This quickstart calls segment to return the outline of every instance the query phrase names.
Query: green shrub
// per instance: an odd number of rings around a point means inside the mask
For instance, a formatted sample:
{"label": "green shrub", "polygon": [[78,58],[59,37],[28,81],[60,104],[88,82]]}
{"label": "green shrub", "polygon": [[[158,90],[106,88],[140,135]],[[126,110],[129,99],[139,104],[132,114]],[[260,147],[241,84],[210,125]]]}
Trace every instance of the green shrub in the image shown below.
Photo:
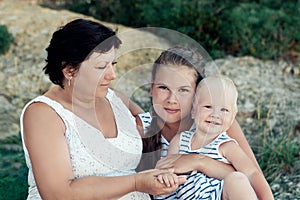
{"label": "green shrub", "polygon": [[212,0],[208,1],[188,0],[154,0],[150,1],[136,0],[109,0],[105,1],[95,0],[81,0],[77,1],[73,0],[65,0],[65,6],[73,11],[82,13],[93,16],[101,20],[122,24],[133,27],[140,27],[151,26],[169,28],[184,33],[199,42],[210,54],[214,58],[219,58],[229,54],[239,56],[249,55],[264,59],[275,59],[279,57],[284,57],[287,53],[295,51],[300,52],[300,36],[299,32],[300,22],[300,1],[286,1],[280,0],[275,2],[270,0],[246,1],[224,1]]}
{"label": "green shrub", "polygon": [[13,136],[0,141],[0,153],[1,151],[0,158],[0,200],[9,199],[14,199],[18,200],[18,199],[22,200],[27,198],[27,170],[21,144],[21,140],[20,136]]}
{"label": "green shrub", "polygon": [[276,10],[256,3],[242,3],[231,8],[229,7],[224,9],[220,18],[222,21],[222,26],[220,26],[218,34],[220,37],[219,43],[226,51],[226,53],[240,56],[249,55],[264,59],[275,59],[283,56],[284,53],[288,51],[291,45],[296,41],[300,42],[300,35],[298,34],[300,25],[299,21],[300,17],[298,16],[292,16],[281,9]]}
{"label": "green shrub", "polygon": [[13,39],[12,35],[9,33],[6,27],[7,26],[0,25],[0,54],[3,54],[7,52]]}

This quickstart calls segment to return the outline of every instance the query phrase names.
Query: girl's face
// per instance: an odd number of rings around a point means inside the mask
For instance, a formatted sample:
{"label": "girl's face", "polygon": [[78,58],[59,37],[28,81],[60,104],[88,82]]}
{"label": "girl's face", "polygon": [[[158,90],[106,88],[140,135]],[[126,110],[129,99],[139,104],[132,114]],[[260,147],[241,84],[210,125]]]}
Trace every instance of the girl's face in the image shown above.
{"label": "girl's face", "polygon": [[166,123],[180,123],[183,118],[190,117],[190,113],[192,106],[193,98],[195,93],[196,83],[196,74],[195,70],[186,66],[177,66],[173,67],[169,66],[161,66],[157,68],[155,79],[152,84],[150,93],[152,98],[153,107],[157,115]]}
{"label": "girl's face", "polygon": [[116,69],[115,54],[115,50],[113,47],[111,50],[105,53],[101,53],[97,52],[92,53],[88,59],[81,63],[80,69],[75,77],[75,84],[73,92],[77,92],[74,94],[80,95],[86,98],[105,97],[107,93],[110,83],[112,80],[116,79]]}

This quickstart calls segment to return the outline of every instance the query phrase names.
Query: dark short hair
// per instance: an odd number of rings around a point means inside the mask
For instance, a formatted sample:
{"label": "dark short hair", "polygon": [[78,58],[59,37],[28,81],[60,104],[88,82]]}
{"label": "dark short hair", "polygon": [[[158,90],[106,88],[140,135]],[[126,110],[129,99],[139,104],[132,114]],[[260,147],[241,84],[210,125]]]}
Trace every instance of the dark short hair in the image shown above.
{"label": "dark short hair", "polygon": [[88,58],[91,53],[96,51],[99,52],[107,52],[113,47],[118,49],[122,41],[116,36],[116,32],[100,23],[94,21],[83,19],[76,19],[59,28],[58,30],[53,33],[52,38],[49,45],[46,49],[48,54],[46,59],[47,65],[42,69],[45,70],[45,74],[48,74],[51,81],[55,84],[60,85],[60,87],[64,88],[63,84],[64,76],[62,70],[67,66],[72,67],[76,72],[79,68],[81,63]]}

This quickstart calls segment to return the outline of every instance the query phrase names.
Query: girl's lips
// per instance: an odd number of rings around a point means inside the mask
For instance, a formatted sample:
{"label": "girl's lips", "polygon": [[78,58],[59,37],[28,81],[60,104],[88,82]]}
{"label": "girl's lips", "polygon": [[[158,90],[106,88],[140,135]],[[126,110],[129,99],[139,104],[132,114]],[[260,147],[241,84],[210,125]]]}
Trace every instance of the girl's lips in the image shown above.
{"label": "girl's lips", "polygon": [[180,109],[176,109],[164,108],[166,111],[167,112],[171,114],[177,113],[179,110]]}

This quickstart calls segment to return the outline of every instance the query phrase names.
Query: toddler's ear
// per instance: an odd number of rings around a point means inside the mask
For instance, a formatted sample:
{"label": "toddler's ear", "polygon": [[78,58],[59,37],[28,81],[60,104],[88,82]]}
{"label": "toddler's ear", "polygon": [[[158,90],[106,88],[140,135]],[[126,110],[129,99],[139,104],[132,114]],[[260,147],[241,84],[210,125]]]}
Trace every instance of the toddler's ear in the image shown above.
{"label": "toddler's ear", "polygon": [[192,119],[196,119],[195,118],[196,111],[194,110],[196,110],[193,105],[191,112],[191,115]]}

